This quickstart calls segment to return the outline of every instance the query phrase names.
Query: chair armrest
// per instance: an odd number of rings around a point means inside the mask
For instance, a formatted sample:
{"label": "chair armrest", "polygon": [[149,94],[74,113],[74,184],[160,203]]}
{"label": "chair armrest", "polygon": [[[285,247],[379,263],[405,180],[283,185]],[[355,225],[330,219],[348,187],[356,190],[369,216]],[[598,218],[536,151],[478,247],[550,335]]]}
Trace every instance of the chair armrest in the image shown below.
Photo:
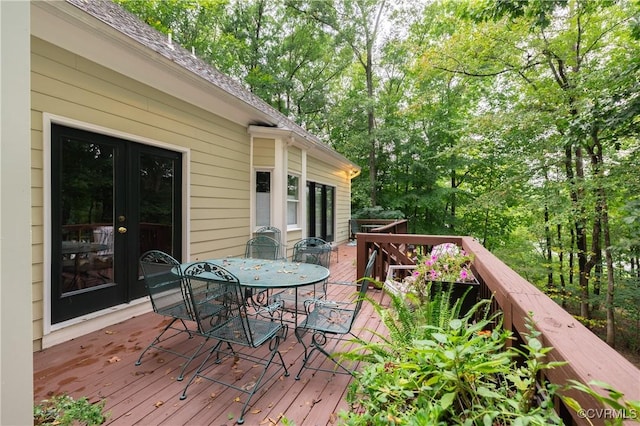
{"label": "chair armrest", "polygon": [[308,316],[314,309],[319,308],[332,308],[336,309],[344,308],[354,304],[350,302],[343,302],[327,300],[316,298],[312,299],[308,299],[303,302],[305,311]]}
{"label": "chair armrest", "polygon": [[282,320],[284,311],[284,301],[280,300],[277,300],[267,305],[256,307],[255,315],[272,320],[275,318]]}

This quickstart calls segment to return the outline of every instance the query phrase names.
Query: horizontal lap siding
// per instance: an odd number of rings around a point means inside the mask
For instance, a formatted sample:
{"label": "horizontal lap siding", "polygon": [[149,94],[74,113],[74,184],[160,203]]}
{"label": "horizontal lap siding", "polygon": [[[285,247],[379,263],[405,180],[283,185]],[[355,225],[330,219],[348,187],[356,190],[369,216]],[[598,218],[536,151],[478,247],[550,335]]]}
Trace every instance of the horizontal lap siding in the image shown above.
{"label": "horizontal lap siding", "polygon": [[302,150],[296,147],[289,147],[287,155],[288,171],[295,174],[302,174]]}
{"label": "horizontal lap siding", "polygon": [[191,258],[205,258],[222,254],[237,255],[243,252],[249,214],[249,138],[246,128],[207,112],[38,39],[32,37],[31,76],[32,131],[31,135],[32,195],[33,308],[34,350],[40,349],[43,326],[43,288],[46,271],[44,263],[44,215],[49,207],[44,205],[44,144],[41,114],[48,113],[170,145],[191,150],[190,179],[191,187],[189,216],[190,220]]}
{"label": "horizontal lap siding", "polygon": [[272,139],[258,138],[254,138],[253,145],[253,166],[257,168],[273,168],[275,159],[275,141]]}

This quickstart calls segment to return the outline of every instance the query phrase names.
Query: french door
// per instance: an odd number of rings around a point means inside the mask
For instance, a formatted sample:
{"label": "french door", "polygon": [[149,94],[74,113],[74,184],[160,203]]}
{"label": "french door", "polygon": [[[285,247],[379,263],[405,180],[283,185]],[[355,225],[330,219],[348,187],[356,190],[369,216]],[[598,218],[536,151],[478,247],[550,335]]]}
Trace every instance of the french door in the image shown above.
{"label": "french door", "polygon": [[150,249],[159,249],[181,259],[181,186],[182,169],[181,153],[156,148],[109,136],[53,124],[51,146],[51,191],[52,220],[51,304],[52,324],[124,303],[146,295],[146,291],[140,277],[138,262],[140,254]]}
{"label": "french door", "polygon": [[307,181],[307,200],[308,204],[307,213],[307,232],[309,237],[317,237],[332,243],[335,239],[334,225],[335,215],[335,188],[331,186],[325,185],[310,181]]}

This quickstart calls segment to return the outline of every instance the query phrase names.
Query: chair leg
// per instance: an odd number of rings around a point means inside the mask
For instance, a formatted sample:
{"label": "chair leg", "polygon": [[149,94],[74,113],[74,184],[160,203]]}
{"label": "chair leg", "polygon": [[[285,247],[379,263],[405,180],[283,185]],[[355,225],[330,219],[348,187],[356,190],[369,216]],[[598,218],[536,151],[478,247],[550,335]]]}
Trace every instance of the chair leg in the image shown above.
{"label": "chair leg", "polygon": [[353,372],[347,368],[334,358],[329,352],[324,349],[324,347],[329,340],[325,334],[320,332],[313,332],[309,347],[305,344],[301,334],[300,335],[297,327],[295,331],[296,336],[305,349],[305,353],[303,359],[303,363],[295,377],[295,380],[300,380],[301,374],[304,369],[307,368],[317,371],[322,371],[336,373],[336,369],[332,370],[313,367],[308,367],[308,363],[312,358],[313,354],[317,351],[321,353],[338,367],[345,371],[346,374],[353,375]]}
{"label": "chair leg", "polygon": [[177,376],[177,381],[182,381],[184,378],[184,374],[187,368],[194,359],[198,357],[201,353],[202,348],[204,347],[206,343],[209,339],[205,338],[194,353],[187,360],[184,364],[178,377]]}
{"label": "chair leg", "polygon": [[[193,333],[186,325],[182,319],[173,318],[171,322],[165,327],[147,347],[143,350],[135,364],[137,366],[141,365],[141,361],[145,353],[150,349],[162,341],[167,340],[183,332],[187,332],[189,334],[189,338],[193,338]],[[173,329],[173,324],[178,320],[182,323],[184,330],[180,330],[176,329],[177,333],[163,340],[162,337],[169,329]]]}
{"label": "chair leg", "polygon": [[[221,360],[219,357],[219,352],[218,350],[222,343],[222,341],[218,341],[211,349],[205,358],[197,369],[193,374],[187,384],[186,384],[180,397],[180,400],[184,400],[187,396],[186,394],[187,390],[196,377],[198,377],[203,368],[215,351],[216,355],[216,359],[215,363],[219,364]],[[230,349],[232,347],[229,345]]]}
{"label": "chair leg", "polygon": [[[206,358],[200,365],[184,388],[179,400],[187,399],[186,393],[188,388],[197,377],[201,377],[210,381],[221,384],[241,392],[248,394],[247,399],[243,405],[240,416],[237,421],[238,424],[243,424],[245,415],[252,398],[262,385],[265,378],[266,374],[274,359],[277,355],[280,361],[278,365],[284,369],[284,376],[289,376],[289,372],[279,348],[280,337],[276,335],[269,344],[270,352],[270,356],[266,359],[262,359],[260,363],[264,366],[260,375],[250,389],[237,387],[233,384],[209,377],[203,374],[205,370],[209,369],[212,366],[206,365],[215,351],[217,355],[215,362],[217,365],[220,361],[219,354],[219,348],[223,342],[219,341],[209,352]],[[231,344],[227,342],[230,355],[236,354],[233,348]],[[268,377],[272,379],[279,370],[279,368]],[[237,353],[238,356],[242,357],[241,353]],[[257,361],[255,358],[251,360]]]}
{"label": "chair leg", "polygon": [[265,377],[266,373],[274,358],[277,354],[280,360],[282,366],[285,371],[284,375],[285,377],[289,376],[289,373],[283,358],[279,350],[279,342],[280,338],[276,337],[274,347],[271,352],[271,355],[266,363],[260,376],[256,381],[247,399],[242,408],[240,416],[237,421],[238,424],[244,424],[244,416],[247,410],[250,400],[260,387],[263,379]]}

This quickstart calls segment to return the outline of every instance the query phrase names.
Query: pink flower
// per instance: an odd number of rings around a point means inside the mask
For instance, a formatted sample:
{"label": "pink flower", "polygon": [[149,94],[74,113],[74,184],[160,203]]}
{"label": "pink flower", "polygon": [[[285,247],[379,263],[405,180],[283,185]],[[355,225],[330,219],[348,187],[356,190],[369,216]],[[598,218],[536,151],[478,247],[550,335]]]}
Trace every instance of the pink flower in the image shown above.
{"label": "pink flower", "polygon": [[460,276],[461,280],[466,280],[468,277],[468,273],[466,269],[462,269],[460,272]]}

